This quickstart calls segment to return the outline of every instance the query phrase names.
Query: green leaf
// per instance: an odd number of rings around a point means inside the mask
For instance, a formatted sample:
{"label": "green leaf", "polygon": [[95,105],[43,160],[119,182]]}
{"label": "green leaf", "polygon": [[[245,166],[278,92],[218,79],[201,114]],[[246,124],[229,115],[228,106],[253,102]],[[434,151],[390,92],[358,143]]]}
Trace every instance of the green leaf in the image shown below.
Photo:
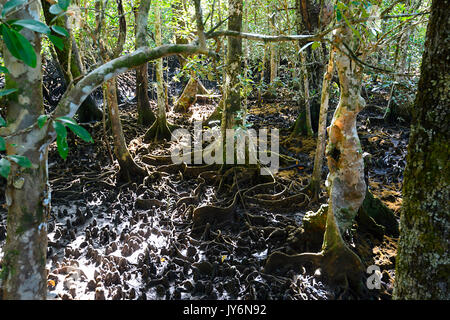
{"label": "green leaf", "polygon": [[15,162],[19,165],[25,168],[30,168],[32,167],[32,163],[31,162],[27,157],[18,155],[12,155],[6,157]]}
{"label": "green leaf", "polygon": [[42,128],[45,124],[48,118],[48,116],[46,115],[41,115],[37,118],[39,119],[37,120],[39,128]]}
{"label": "green leaf", "polygon": [[69,7],[70,3],[70,0],[58,0],[58,4],[61,9],[65,11]]}
{"label": "green leaf", "polygon": [[9,70],[5,67],[4,66],[0,66],[0,73],[9,73]]}
{"label": "green leaf", "polygon": [[342,15],[340,10],[338,8],[336,11],[336,17],[337,21],[340,21],[342,19]]}
{"label": "green leaf", "polygon": [[2,151],[6,150],[6,143],[3,137],[0,137],[0,151]]}
{"label": "green leaf", "polygon": [[19,90],[17,88],[13,88],[11,89],[0,89],[0,97],[3,96],[10,94]]}
{"label": "green leaf", "polygon": [[62,123],[67,124],[67,123],[77,125],[77,123],[73,118],[65,116],[61,116],[61,117],[56,118],[56,120]]}
{"label": "green leaf", "polygon": [[57,138],[57,148],[58,152],[62,159],[66,160],[69,150],[69,149],[67,141],[67,137],[64,136],[64,137],[58,135]]}
{"label": "green leaf", "polygon": [[48,35],[49,40],[59,49],[62,50],[64,49],[64,44],[62,39],[56,36],[50,35]]}
{"label": "green leaf", "polygon": [[9,29],[6,25],[2,24],[1,29],[3,39],[8,49],[13,56],[22,61],[30,67],[35,68],[37,63],[36,56],[33,46],[29,42],[25,37],[15,30]]}
{"label": "green leaf", "polygon": [[5,127],[7,124],[4,118],[0,116],[0,127]]}
{"label": "green leaf", "polygon": [[316,49],[320,46],[320,42],[316,41],[312,44],[312,47],[310,47],[314,50]]}
{"label": "green leaf", "polygon": [[52,4],[54,5],[50,6],[49,11],[51,14],[56,15],[57,15],[63,12],[64,10],[58,5],[60,4]]}
{"label": "green leaf", "polygon": [[0,175],[4,177],[4,178],[8,178],[10,172],[11,164],[6,158],[2,158],[0,161]]}
{"label": "green leaf", "polygon": [[2,17],[4,17],[12,10],[18,6],[19,6],[27,2],[27,0],[10,0],[4,4],[2,12]]}
{"label": "green leaf", "polygon": [[51,31],[49,27],[43,23],[39,21],[30,19],[25,19],[23,20],[19,20],[15,21],[10,25],[18,25],[29,29],[39,33],[49,34]]}
{"label": "green leaf", "polygon": [[65,37],[68,37],[69,35],[68,31],[62,27],[55,25],[54,25],[51,27],[54,32]]}
{"label": "green leaf", "polygon": [[54,121],[53,124],[53,126],[57,134],[57,137],[64,137],[64,139],[67,135],[67,130],[65,126],[60,122]]}
{"label": "green leaf", "polygon": [[91,136],[88,131],[81,126],[67,123],[67,127],[70,128],[73,133],[86,142],[94,142]]}

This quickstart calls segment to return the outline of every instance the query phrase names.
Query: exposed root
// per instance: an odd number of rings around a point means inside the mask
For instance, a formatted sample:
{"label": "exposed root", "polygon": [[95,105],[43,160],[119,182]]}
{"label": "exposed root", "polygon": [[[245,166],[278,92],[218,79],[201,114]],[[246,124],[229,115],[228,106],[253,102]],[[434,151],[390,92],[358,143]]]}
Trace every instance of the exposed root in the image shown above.
{"label": "exposed root", "polygon": [[196,101],[196,97],[198,90],[198,80],[193,76],[192,75],[188,83],[184,89],[181,95],[174,105],[174,111],[177,112],[182,112],[186,113],[190,108]]}
{"label": "exposed root", "polygon": [[215,223],[222,223],[226,221],[231,220],[233,214],[236,206],[238,197],[238,193],[236,193],[234,197],[233,201],[229,206],[225,207],[220,207],[212,205],[208,205],[199,207],[195,209],[193,213],[193,217],[194,227],[205,225],[208,223],[212,224]]}
{"label": "exposed root", "polygon": [[139,180],[141,181],[144,177],[148,175],[148,173],[146,169],[141,167],[135,163],[135,161],[131,158],[130,158],[123,161],[119,161],[120,167],[120,169],[118,173],[119,180],[128,181],[134,181]]}
{"label": "exposed root", "polygon": [[363,285],[362,281],[364,268],[362,263],[359,257],[345,245],[341,246],[336,246],[327,250],[316,253],[305,253],[290,255],[280,252],[273,252],[268,258],[263,271],[267,273],[272,273],[277,270],[288,268],[299,269],[304,266],[312,265],[314,269],[320,269],[321,273],[327,281],[327,283],[339,291],[347,292],[350,288],[358,292],[363,291]]}
{"label": "exposed root", "polygon": [[165,119],[157,118],[153,123],[151,127],[149,128],[145,134],[144,139],[145,142],[156,141],[161,141],[165,139],[166,141],[170,141],[172,131],[176,129],[178,127],[169,123]]}

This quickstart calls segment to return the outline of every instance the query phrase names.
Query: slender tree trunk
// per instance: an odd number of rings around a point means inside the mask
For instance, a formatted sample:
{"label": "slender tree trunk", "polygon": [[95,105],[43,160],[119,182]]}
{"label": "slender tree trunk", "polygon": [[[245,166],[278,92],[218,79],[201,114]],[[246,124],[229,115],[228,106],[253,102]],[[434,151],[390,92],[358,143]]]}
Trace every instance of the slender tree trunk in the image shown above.
{"label": "slender tree trunk", "polygon": [[117,100],[117,88],[116,78],[107,81],[104,88],[105,100],[108,106],[108,111],[111,127],[114,145],[114,153],[119,163],[120,168],[119,177],[126,181],[131,181],[146,174],[146,171],[135,163],[129,152],[123,132]]}
{"label": "slender tree trunk", "polygon": [[[105,102],[108,107],[108,112],[111,125],[111,129],[113,134],[114,149],[114,153],[119,163],[120,168],[119,175],[120,178],[127,181],[131,181],[137,177],[140,177],[146,174],[146,171],[135,163],[128,150],[120,119],[120,112],[118,107],[117,86],[116,78],[114,77],[104,83],[104,90]],[[104,47],[102,42],[100,48],[104,62],[105,61],[116,58],[121,55],[126,38],[126,21],[123,15],[123,9],[122,0],[116,0],[117,4],[117,12],[121,17],[119,20],[119,33],[117,42],[110,55],[107,48]],[[101,26],[98,30],[102,30]]]}
{"label": "slender tree trunk", "polygon": [[[64,15],[56,20],[55,25],[65,28],[70,31],[70,36],[61,38],[64,45],[63,51],[55,47],[58,62],[62,71],[66,86],[68,86],[74,80],[85,74],[84,68],[75,39],[73,37],[71,30],[71,26],[67,26],[67,17]],[[100,121],[102,118],[102,112],[98,106],[93,96],[91,94],[82,104],[77,113],[80,122]],[[48,26],[54,17],[49,11],[51,4],[45,0],[41,0],[45,19]]]}
{"label": "slender tree trunk", "polygon": [[[272,84],[277,77],[278,75],[277,69],[278,65],[277,56],[277,49],[275,45],[276,44],[272,42],[269,44],[270,48],[270,83]],[[275,12],[272,12],[272,17],[270,18],[269,25],[271,26],[273,35],[277,35],[277,31],[275,25]]]}
{"label": "slender tree trunk", "polygon": [[[171,131],[167,122],[166,115],[164,92],[163,62],[162,58],[156,60],[156,70],[157,92],[157,99],[158,111],[156,120],[146,133],[144,139],[147,141],[154,140],[156,141],[165,139],[170,141],[171,135]],[[161,26],[161,9],[158,4],[155,9],[155,35],[156,45],[159,46],[162,44]]]}
{"label": "slender tree trunk", "polygon": [[[148,96],[148,63],[146,63],[136,68],[136,92],[138,116],[137,123],[146,126],[152,125],[156,118],[150,107],[150,102]],[[137,12],[135,12],[136,30],[136,49],[141,47],[148,46],[147,37],[148,14],[151,4],[151,0],[141,0]]]}
{"label": "slender tree trunk", "polygon": [[318,132],[316,152],[315,154],[313,171],[310,183],[310,187],[313,194],[313,199],[318,201],[318,195],[320,191],[320,187],[321,177],[323,162],[326,140],[326,133],[327,117],[329,98],[329,88],[331,80],[333,75],[334,67],[334,60],[335,50],[331,48],[330,55],[328,65],[325,73],[323,78],[321,98],[321,105],[320,110]]}
{"label": "slender tree trunk", "polygon": [[[6,66],[10,72],[6,77],[6,88],[19,88],[18,93],[7,96],[7,120],[10,124],[2,135],[15,134],[7,142],[7,155],[16,154],[26,156],[33,164],[32,168],[24,169],[12,163],[11,170],[8,178],[5,195],[8,212],[6,245],[3,249],[4,257],[2,272],[4,294],[3,299],[45,299],[47,287],[46,261],[47,247],[47,219],[50,208],[50,189],[48,183],[47,151],[41,153],[40,148],[46,149],[47,125],[40,130],[35,127],[29,132],[19,132],[37,122],[38,116],[44,113],[42,89],[41,54],[40,35],[27,29],[22,29],[21,33],[32,43],[37,59],[37,68],[30,68],[12,56],[7,49],[3,50],[3,56]],[[39,20],[41,6],[38,1],[28,4],[28,10],[21,10],[9,18]],[[7,1],[1,0],[2,5]]]}
{"label": "slender tree trunk", "polygon": [[302,69],[303,76],[304,94],[305,103],[306,131],[307,136],[313,137],[314,133],[312,128],[311,117],[311,104],[309,90],[309,79],[307,67],[307,61],[304,50],[299,54],[301,55]]}
{"label": "slender tree trunk", "polygon": [[450,39],[450,1],[446,0],[439,1],[433,0],[431,8],[431,13],[426,36],[425,49],[422,61],[421,72],[415,103],[408,150],[407,164],[404,172],[403,205],[400,222],[400,238],[398,248],[394,294],[394,299],[450,299],[449,272],[449,241],[450,219],[448,204],[450,197],[449,159],[450,155],[449,141],[450,111],[449,75]]}
{"label": "slender tree trunk", "polygon": [[[240,75],[241,70],[242,48],[242,39],[238,38],[228,37],[228,44],[226,62],[226,69],[224,97],[224,110],[223,110],[221,127],[222,133],[222,137],[225,138],[225,130],[232,128],[236,121],[236,117],[241,108],[240,83],[238,76]],[[228,0],[229,12],[228,29],[234,31],[241,32],[242,24],[242,16],[243,10],[242,0]]]}

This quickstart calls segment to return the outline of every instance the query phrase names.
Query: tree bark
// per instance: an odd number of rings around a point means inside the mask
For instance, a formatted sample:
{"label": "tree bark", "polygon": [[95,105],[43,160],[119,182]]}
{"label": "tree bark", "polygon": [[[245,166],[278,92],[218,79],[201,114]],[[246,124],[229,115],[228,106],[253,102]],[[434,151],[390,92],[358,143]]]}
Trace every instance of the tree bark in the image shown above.
{"label": "tree bark", "polygon": [[[105,82],[104,89],[105,103],[107,104],[111,128],[113,135],[114,153],[119,163],[120,169],[119,174],[119,178],[127,181],[131,181],[146,174],[146,171],[135,163],[129,152],[123,132],[118,104],[117,89],[117,84],[116,77],[115,77]],[[112,50],[108,50],[109,48],[105,48],[102,41],[100,50],[104,61],[116,58],[122,53],[124,44],[126,40],[126,21],[123,15],[123,9],[122,0],[116,0],[117,4],[117,12],[121,17],[119,20],[119,33],[117,42]],[[100,26],[98,30],[104,30],[104,26]]]}
{"label": "tree bark", "polygon": [[[148,94],[148,63],[144,63],[136,68],[136,92],[138,116],[137,123],[146,126],[152,125],[156,118],[151,109]],[[136,49],[143,47],[148,46],[147,39],[147,32],[148,14],[152,0],[141,0],[138,10],[135,12],[136,30]]]}
{"label": "tree bark", "polygon": [[[145,135],[144,140],[147,141],[153,140],[156,141],[164,140],[162,139],[170,140],[171,136],[171,131],[168,124],[166,117],[166,109],[164,91],[163,63],[163,58],[159,58],[156,62],[156,70],[157,92],[157,100],[158,110],[156,119]],[[158,4],[155,9],[155,35],[156,45],[159,46],[162,44],[161,26],[161,9]]]}
{"label": "tree bark", "polygon": [[318,200],[318,196],[320,189],[321,176],[322,170],[324,153],[325,149],[326,139],[326,133],[327,117],[329,98],[329,88],[331,80],[333,75],[334,67],[334,60],[335,50],[331,48],[330,55],[328,65],[325,73],[323,78],[321,98],[321,103],[319,119],[318,133],[316,151],[314,161],[314,165],[313,172],[311,178],[310,184],[310,188],[313,194],[313,199]]}
{"label": "tree bark", "polygon": [[[27,29],[22,29],[21,34],[25,36],[33,46],[37,59],[37,66],[33,68],[29,67],[12,56],[7,49],[3,50],[5,65],[10,72],[6,77],[6,88],[19,88],[18,92],[7,96],[7,121],[9,125],[1,135],[13,135],[7,142],[7,154],[12,155],[16,154],[26,156],[33,164],[32,168],[24,169],[13,163],[7,182],[5,197],[8,210],[7,233],[2,271],[4,299],[45,299],[47,287],[46,261],[47,247],[47,219],[50,208],[50,189],[48,184],[47,149],[48,145],[46,132],[47,126],[27,132],[20,131],[34,124],[39,116],[44,113],[42,90],[41,52],[40,35]],[[38,20],[40,15],[40,5],[38,1],[28,5],[28,10],[22,10],[9,17],[15,19],[29,19]],[[7,1],[1,0],[2,5]]]}
{"label": "tree bark", "polygon": [[[226,69],[224,97],[224,106],[222,114],[222,121],[221,126],[223,139],[225,136],[225,130],[232,128],[235,123],[236,116],[241,109],[240,82],[238,77],[241,71],[242,47],[242,39],[238,39],[231,37],[227,37],[228,44],[226,62]],[[242,0],[228,0],[229,12],[228,29],[233,31],[240,32],[242,27]]]}
{"label": "tree bark", "polygon": [[433,0],[431,9],[431,13],[426,36],[425,49],[422,61],[421,74],[414,109],[408,150],[407,163],[404,174],[403,201],[400,223],[400,237],[396,265],[396,276],[394,290],[394,299],[450,299],[449,286],[450,273],[449,268],[449,241],[450,219],[448,207],[448,201],[450,197],[449,158],[450,93],[449,64],[450,50],[450,1],[446,0],[439,1]]}

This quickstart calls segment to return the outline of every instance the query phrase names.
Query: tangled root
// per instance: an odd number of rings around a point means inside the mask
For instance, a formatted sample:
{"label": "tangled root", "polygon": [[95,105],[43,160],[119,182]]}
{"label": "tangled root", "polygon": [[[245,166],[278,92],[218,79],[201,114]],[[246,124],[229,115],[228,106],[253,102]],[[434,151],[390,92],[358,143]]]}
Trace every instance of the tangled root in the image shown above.
{"label": "tangled root", "polygon": [[333,247],[318,253],[305,253],[290,255],[280,252],[273,252],[267,259],[264,269],[264,273],[272,273],[278,269],[291,268],[298,269],[301,267],[311,265],[316,269],[320,269],[326,279],[328,284],[333,287],[338,291],[345,293],[351,288],[359,294],[365,289],[362,282],[364,269],[360,258],[351,250],[346,245]]}

